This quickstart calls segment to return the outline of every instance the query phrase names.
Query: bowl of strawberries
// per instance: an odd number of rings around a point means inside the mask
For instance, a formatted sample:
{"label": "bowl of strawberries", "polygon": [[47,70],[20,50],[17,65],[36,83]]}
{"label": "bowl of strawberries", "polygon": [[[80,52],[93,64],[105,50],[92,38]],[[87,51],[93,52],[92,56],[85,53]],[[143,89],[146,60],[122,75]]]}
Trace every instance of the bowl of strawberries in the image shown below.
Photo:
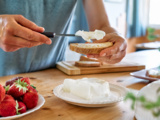
{"label": "bowl of strawberries", "polygon": [[17,77],[6,81],[4,86],[0,84],[0,120],[13,119],[21,117],[37,110],[45,103],[45,100],[43,96],[39,94],[38,93],[38,92],[34,86],[30,84],[30,79],[27,77]]}

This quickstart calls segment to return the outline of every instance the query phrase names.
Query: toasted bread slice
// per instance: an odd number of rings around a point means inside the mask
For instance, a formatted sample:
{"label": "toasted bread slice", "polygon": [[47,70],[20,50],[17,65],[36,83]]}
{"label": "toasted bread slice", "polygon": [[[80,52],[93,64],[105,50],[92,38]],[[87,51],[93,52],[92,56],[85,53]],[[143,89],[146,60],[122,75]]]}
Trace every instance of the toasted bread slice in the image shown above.
{"label": "toasted bread slice", "polygon": [[160,70],[157,68],[152,68],[146,71],[146,76],[156,78],[160,78]]}
{"label": "toasted bread slice", "polygon": [[97,67],[101,66],[101,63],[100,62],[90,61],[76,61],[75,64],[75,66],[82,67]]}
{"label": "toasted bread slice", "polygon": [[104,49],[113,45],[113,43],[111,42],[107,42],[103,43],[71,43],[70,46],[70,50],[74,51],[78,53],[85,54],[98,54]]}

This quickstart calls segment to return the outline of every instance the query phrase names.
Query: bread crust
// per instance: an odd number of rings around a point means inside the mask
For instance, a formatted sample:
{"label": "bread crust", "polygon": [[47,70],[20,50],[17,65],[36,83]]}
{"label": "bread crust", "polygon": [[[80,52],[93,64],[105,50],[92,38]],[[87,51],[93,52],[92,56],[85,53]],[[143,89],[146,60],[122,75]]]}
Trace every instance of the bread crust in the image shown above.
{"label": "bread crust", "polygon": [[75,64],[75,66],[82,67],[100,67],[101,65],[101,63],[100,62],[88,61],[76,61]]}
{"label": "bread crust", "polygon": [[160,75],[154,74],[151,73],[153,72],[149,72],[153,70],[156,71],[160,71],[156,68],[153,68],[146,71],[146,76],[154,78],[160,78]]}
{"label": "bread crust", "polygon": [[97,59],[95,58],[89,58],[85,56],[81,56],[79,61],[90,61],[101,62]]}
{"label": "bread crust", "polygon": [[99,60],[95,58],[89,58],[85,56],[81,56],[79,60],[80,61],[91,61],[100,62],[101,65],[104,65],[102,64],[104,63]]}
{"label": "bread crust", "polygon": [[98,54],[104,49],[113,45],[113,43],[111,42],[107,42],[103,43],[71,43],[70,46],[70,50],[74,51],[78,53],[85,54]]}

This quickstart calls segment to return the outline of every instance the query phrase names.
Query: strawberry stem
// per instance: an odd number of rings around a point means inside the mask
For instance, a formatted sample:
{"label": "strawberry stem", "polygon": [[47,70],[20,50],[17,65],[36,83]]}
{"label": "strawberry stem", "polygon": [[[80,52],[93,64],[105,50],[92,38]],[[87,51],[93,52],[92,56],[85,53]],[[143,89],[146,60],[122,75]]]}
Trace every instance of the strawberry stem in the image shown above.
{"label": "strawberry stem", "polygon": [[16,109],[16,114],[18,115],[22,113],[18,112],[23,108],[19,108],[19,105],[16,99],[16,107],[15,105]]}
{"label": "strawberry stem", "polygon": [[22,82],[19,78],[16,82],[15,86],[20,89],[19,90],[19,92],[22,88],[23,92],[24,93],[28,90],[27,86],[29,85],[25,82],[23,80]]}
{"label": "strawberry stem", "polygon": [[11,85],[8,85],[4,87],[6,92],[9,90],[10,86]]}

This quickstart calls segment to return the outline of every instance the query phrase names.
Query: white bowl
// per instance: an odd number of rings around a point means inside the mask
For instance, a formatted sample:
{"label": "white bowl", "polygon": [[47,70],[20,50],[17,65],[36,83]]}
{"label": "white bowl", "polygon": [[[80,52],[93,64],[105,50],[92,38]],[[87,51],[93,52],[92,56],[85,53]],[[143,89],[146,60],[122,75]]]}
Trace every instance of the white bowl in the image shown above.
{"label": "white bowl", "polygon": [[33,108],[26,111],[26,112],[19,115],[17,115],[6,117],[0,117],[0,120],[9,120],[19,118],[26,115],[31,113],[39,109],[41,108],[39,107],[42,107],[45,102],[45,100],[43,96],[39,94],[39,97],[37,106]]}
{"label": "white bowl", "polygon": [[[160,86],[160,81],[156,81],[154,82],[153,82],[144,87],[139,91],[137,96],[145,96],[147,100],[154,101],[156,101],[158,97],[157,91]],[[136,102],[135,107],[135,116],[137,119],[138,120],[160,120],[160,116],[158,117],[154,117],[151,111],[149,110],[144,109],[141,105],[141,102]]]}

